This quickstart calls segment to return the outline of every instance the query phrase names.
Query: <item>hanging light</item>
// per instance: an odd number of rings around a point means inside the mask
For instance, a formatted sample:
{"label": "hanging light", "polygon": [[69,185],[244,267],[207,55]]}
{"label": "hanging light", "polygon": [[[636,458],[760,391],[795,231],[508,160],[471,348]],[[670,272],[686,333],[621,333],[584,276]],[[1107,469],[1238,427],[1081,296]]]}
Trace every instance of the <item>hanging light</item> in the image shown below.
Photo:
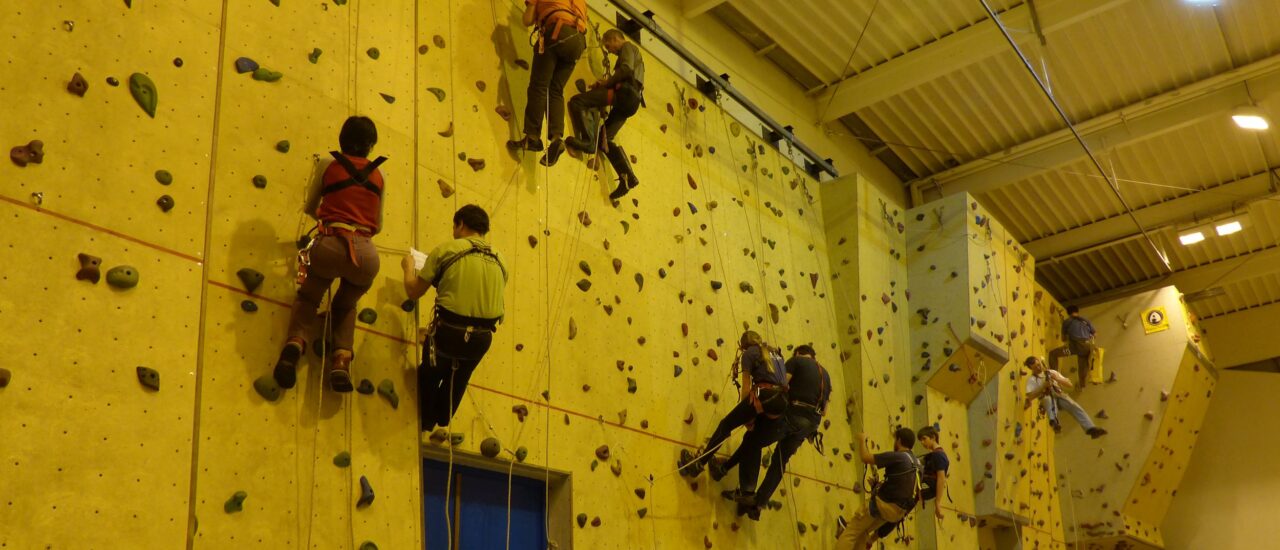
{"label": "hanging light", "polygon": [[1259,131],[1268,129],[1269,125],[1268,121],[1261,109],[1254,107],[1242,107],[1233,112],[1232,119],[1239,128]]}
{"label": "hanging light", "polygon": [[1225,236],[1240,232],[1243,228],[1244,216],[1236,216],[1216,223],[1215,229],[1217,236]]}
{"label": "hanging light", "polygon": [[1202,230],[1198,229],[1194,229],[1179,233],[1179,240],[1182,245],[1189,245],[1195,244],[1205,240],[1205,236]]}

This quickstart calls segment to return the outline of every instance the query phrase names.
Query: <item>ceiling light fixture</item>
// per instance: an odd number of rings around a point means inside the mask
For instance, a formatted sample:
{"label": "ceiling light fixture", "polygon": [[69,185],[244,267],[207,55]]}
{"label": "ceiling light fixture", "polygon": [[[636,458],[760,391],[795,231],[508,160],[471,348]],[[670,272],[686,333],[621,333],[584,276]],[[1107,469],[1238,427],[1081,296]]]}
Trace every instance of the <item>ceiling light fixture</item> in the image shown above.
{"label": "ceiling light fixture", "polygon": [[1215,229],[1218,236],[1225,236],[1240,232],[1243,228],[1243,217],[1235,217],[1217,223]]}
{"label": "ceiling light fixture", "polygon": [[1179,241],[1184,245],[1190,245],[1205,241],[1205,236],[1202,230],[1196,229],[1179,233]]}
{"label": "ceiling light fixture", "polygon": [[1236,125],[1244,129],[1261,131],[1269,128],[1269,124],[1267,119],[1262,111],[1255,107],[1242,107],[1233,112],[1232,119]]}

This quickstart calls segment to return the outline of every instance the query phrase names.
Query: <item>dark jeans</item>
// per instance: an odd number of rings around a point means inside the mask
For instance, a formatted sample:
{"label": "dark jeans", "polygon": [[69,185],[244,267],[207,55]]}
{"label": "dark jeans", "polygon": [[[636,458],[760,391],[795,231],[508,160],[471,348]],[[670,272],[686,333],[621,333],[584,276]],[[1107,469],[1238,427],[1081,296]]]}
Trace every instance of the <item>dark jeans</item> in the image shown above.
{"label": "dark jeans", "polygon": [[1059,358],[1076,354],[1079,380],[1078,391],[1083,389],[1087,385],[1090,366],[1090,360],[1096,347],[1092,340],[1083,340],[1071,338],[1064,346],[1051,350],[1048,357],[1050,369],[1058,370],[1057,366]]}
{"label": "dark jeans", "polygon": [[[730,411],[721,421],[711,436],[705,448],[709,452],[725,441],[733,430],[757,418],[757,412],[749,400],[743,400]],[[711,461],[714,453],[708,452],[702,458],[700,462],[704,465]]]}
{"label": "dark jeans", "polygon": [[612,104],[608,101],[609,89],[598,88],[573,96],[569,102],[569,111],[575,134],[580,141],[598,146],[597,128],[594,123],[588,126],[587,119],[587,112],[593,110],[603,110],[606,106],[613,105],[604,123],[604,141],[613,147],[613,141],[627,120],[637,112],[641,103],[641,94],[634,84],[625,84],[614,91]]}
{"label": "dark jeans", "polygon": [[[762,506],[767,503],[781,482],[787,462],[803,444],[807,438],[816,432],[820,423],[820,417],[815,410],[798,409],[797,405],[792,405],[788,415],[784,417],[786,431],[776,447],[770,466],[764,478],[756,492],[756,504]],[[750,477],[754,485],[755,474]],[[755,470],[758,470],[758,461]]]}
{"label": "dark jeans", "polygon": [[761,415],[756,418],[752,428],[744,435],[740,445],[723,466],[725,471],[729,470],[735,467],[739,467],[739,491],[746,493],[755,492],[758,479],[763,449],[783,439],[788,432],[784,418],[774,419]]}
{"label": "dark jeans", "polygon": [[492,344],[492,332],[481,330],[470,332],[469,339],[466,330],[451,325],[439,324],[434,335],[427,344],[435,347],[435,363],[432,364],[430,349],[424,350],[424,359],[418,373],[421,426],[422,431],[433,431],[437,425],[448,426],[464,395],[471,375]]}
{"label": "dark jeans", "polygon": [[572,74],[578,60],[587,47],[585,37],[572,26],[565,26],[561,29],[560,40],[553,42],[547,37],[543,37],[545,47],[543,53],[535,53],[531,67],[530,81],[528,86],[524,130],[525,134],[531,136],[541,136],[544,113],[548,120],[548,138],[553,139],[563,136],[564,130],[565,103],[563,90]]}
{"label": "dark jeans", "polygon": [[352,263],[347,240],[340,235],[321,235],[316,237],[310,252],[310,263],[306,280],[299,289],[292,310],[288,332],[289,337],[309,341],[314,334],[314,326],[318,317],[317,312],[324,295],[330,288],[335,278],[341,280],[339,287],[332,297],[329,309],[334,349],[354,350],[353,345],[357,316],[355,309],[359,299],[369,290],[379,270],[380,260],[376,249],[369,237],[357,235],[351,237],[355,256],[359,262],[359,266]]}

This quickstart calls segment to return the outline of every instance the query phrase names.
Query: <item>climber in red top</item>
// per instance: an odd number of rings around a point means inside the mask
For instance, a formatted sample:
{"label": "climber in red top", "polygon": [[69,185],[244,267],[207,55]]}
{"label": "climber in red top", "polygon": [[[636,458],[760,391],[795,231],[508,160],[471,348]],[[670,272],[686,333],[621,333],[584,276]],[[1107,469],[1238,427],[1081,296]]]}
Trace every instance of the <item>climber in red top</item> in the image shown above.
{"label": "climber in red top", "polygon": [[524,122],[524,138],[508,141],[508,147],[515,150],[543,151],[541,139],[543,116],[547,118],[549,146],[542,161],[543,165],[552,165],[564,151],[563,141],[565,110],[564,89],[579,59],[586,48],[586,34],[589,19],[585,0],[525,0],[526,9],[523,14],[523,24],[535,27],[536,42],[529,81]]}
{"label": "climber in red top", "polygon": [[314,329],[318,306],[336,278],[342,282],[330,301],[332,354],[327,379],[333,392],[350,392],[353,388],[350,376],[357,302],[370,288],[378,272],[380,260],[371,238],[380,230],[382,218],[382,197],[384,182],[378,166],[387,159],[383,156],[371,161],[366,157],[377,141],[376,125],[367,117],[349,117],[338,135],[342,152],[330,152],[334,158],[309,197],[307,211],[313,212],[318,224],[314,230],[317,234],[299,254],[299,291],[292,310],[287,341],[281,352],[273,373],[276,382],[284,389],[295,387],[297,363]]}

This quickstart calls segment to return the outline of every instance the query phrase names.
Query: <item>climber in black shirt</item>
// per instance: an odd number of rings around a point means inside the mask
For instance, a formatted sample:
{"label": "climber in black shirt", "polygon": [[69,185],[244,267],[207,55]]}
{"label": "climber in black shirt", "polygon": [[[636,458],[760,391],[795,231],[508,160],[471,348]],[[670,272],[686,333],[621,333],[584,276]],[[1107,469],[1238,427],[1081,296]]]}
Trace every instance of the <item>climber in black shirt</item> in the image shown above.
{"label": "climber in black shirt", "polygon": [[[939,445],[937,428],[933,426],[926,426],[917,431],[917,439],[929,452],[920,458],[923,465],[921,499],[922,503],[929,500],[934,499],[934,515],[939,519],[943,518],[941,498],[939,496],[946,493],[946,477],[949,470],[949,459],[944,451]],[[903,521],[886,523],[880,527],[869,542],[874,543],[877,539],[889,536]]]}
{"label": "climber in black shirt", "polygon": [[870,453],[867,434],[861,433],[858,438],[861,443],[859,450],[860,458],[864,464],[885,469],[884,478],[869,500],[853,517],[839,537],[835,549],[840,550],[862,550],[866,548],[866,541],[881,525],[902,520],[914,506],[917,500],[917,489],[920,465],[911,451],[915,441],[915,434],[910,428],[900,428],[895,431],[894,451],[876,454]]}

